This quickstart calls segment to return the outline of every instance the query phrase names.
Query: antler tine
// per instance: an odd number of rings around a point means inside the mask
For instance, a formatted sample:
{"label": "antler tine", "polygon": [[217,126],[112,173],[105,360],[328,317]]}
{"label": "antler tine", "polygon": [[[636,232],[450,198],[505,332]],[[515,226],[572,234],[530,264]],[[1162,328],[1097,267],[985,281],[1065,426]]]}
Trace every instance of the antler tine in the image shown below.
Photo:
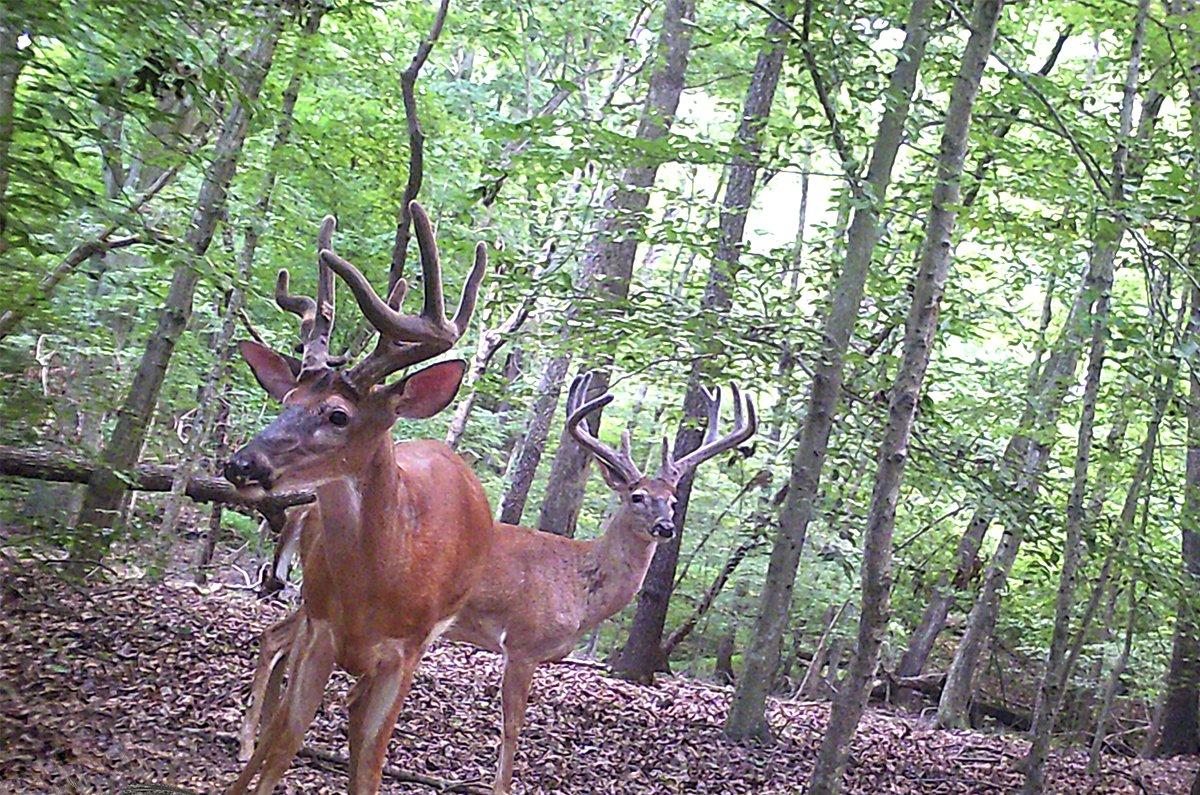
{"label": "antler tine", "polygon": [[382,335],[395,341],[406,342],[425,342],[440,339],[442,335],[435,334],[422,317],[404,315],[391,306],[374,291],[366,277],[354,266],[331,250],[327,249],[321,252],[322,261],[347,284],[366,320]]}
{"label": "antler tine", "polygon": [[328,348],[334,320],[335,304],[335,284],[333,274],[324,260],[322,253],[332,248],[332,239],[337,224],[335,216],[329,215],[322,220],[317,236],[318,266],[317,296],[315,304],[315,315],[311,330],[305,340],[302,371],[317,371],[329,366]]}
{"label": "antler tine", "polygon": [[488,262],[487,245],[481,241],[476,246],[473,266],[464,285],[459,304],[454,317],[453,323],[460,335],[464,333],[469,324],[477,303],[478,293],[485,274]]}
{"label": "antler tine", "polygon": [[433,357],[449,349],[465,333],[476,304],[479,288],[487,266],[486,246],[477,246],[475,262],[465,284],[461,301],[453,322],[447,320],[444,307],[440,260],[432,226],[427,215],[418,203],[412,202],[410,206],[421,256],[425,286],[422,312],[416,316],[401,312],[401,305],[407,290],[407,283],[400,279],[384,301],[360,271],[329,248],[321,250],[321,262],[345,282],[367,320],[380,334],[375,350],[347,374],[350,381],[360,390],[366,390],[397,370]]}
{"label": "antler tine", "polygon": [[715,429],[720,415],[714,411],[714,406],[719,413],[719,401],[715,400],[709,402],[709,426],[706,432],[704,441],[699,448],[677,461],[673,462],[675,468],[681,474],[718,455],[739,445],[754,434],[757,428],[757,417],[753,402],[748,394],[744,397],[739,387],[735,384],[731,387],[734,405],[734,428],[730,433],[717,439]]}
{"label": "antler tine", "polygon": [[593,373],[578,375],[572,382],[568,395],[567,406],[567,429],[580,445],[591,452],[605,464],[614,474],[632,484],[641,478],[641,473],[628,455],[619,454],[590,433],[583,422],[591,414],[605,406],[613,400],[613,395],[607,392],[585,403],[585,397],[592,381]]}
{"label": "antler tine", "polygon": [[282,269],[278,272],[274,295],[275,300],[280,309],[297,315],[300,319],[300,335],[301,343],[306,342],[311,333],[316,314],[316,302],[306,296],[299,296],[290,294],[290,274],[286,269]]}
{"label": "antler tine", "polygon": [[439,323],[445,323],[445,311],[439,250],[430,220],[421,205],[413,200],[409,206],[419,250],[424,282],[424,299],[422,315]]}

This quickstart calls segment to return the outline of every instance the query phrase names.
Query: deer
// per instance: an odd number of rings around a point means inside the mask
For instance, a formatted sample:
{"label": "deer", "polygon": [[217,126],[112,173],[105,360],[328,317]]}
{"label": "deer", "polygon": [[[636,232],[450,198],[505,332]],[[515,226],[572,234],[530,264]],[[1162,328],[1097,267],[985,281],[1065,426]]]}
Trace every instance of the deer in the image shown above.
{"label": "deer", "polygon": [[[316,713],[335,664],[356,679],[349,698],[349,792],[359,795],[378,793],[388,741],[424,650],[454,621],[490,559],[495,534],[489,501],[471,468],[442,441],[392,442],[391,429],[398,419],[419,420],[438,414],[455,398],[466,366],[463,360],[441,361],[387,384],[389,376],[449,351],[468,328],[487,265],[486,244],[479,243],[453,319],[446,316],[439,253],[431,222],[419,203],[410,205],[425,283],[421,313],[408,315],[401,309],[408,285],[401,279],[384,300],[360,271],[332,250],[336,219],[326,217],[319,228],[316,300],[291,294],[287,270],[279,272],[274,298],[281,309],[300,316],[302,358],[297,361],[255,341],[240,342],[240,351],[262,389],[283,405],[278,416],[225,462],[224,475],[241,493],[257,495],[277,490],[308,490],[317,498],[303,514],[298,545],[304,572],[300,614],[290,631],[286,681],[258,745],[226,793],[246,793],[257,776],[254,793],[270,793],[291,764]],[[374,348],[356,365],[328,353],[334,314],[335,276],[348,287],[368,324],[379,334]]]}
{"label": "deer", "polygon": [[[443,636],[503,656],[501,692],[502,730],[493,793],[511,792],[515,752],[535,671],[542,664],[561,660],[590,632],[627,605],[641,588],[658,544],[674,536],[676,491],[680,480],[701,463],[741,445],[757,431],[754,402],[733,384],[734,426],[728,435],[718,436],[721,392],[704,389],[708,427],[699,448],[676,461],[664,438],[660,470],[650,478],[643,474],[632,459],[629,431],[623,433],[619,450],[604,444],[586,428],[587,419],[614,399],[610,392],[586,400],[593,374],[577,375],[568,391],[566,426],[571,436],[597,460],[604,481],[619,500],[597,538],[580,540],[512,524],[496,523],[490,565]],[[281,669],[280,661],[288,655],[297,622],[302,621],[303,608],[264,632],[248,713],[240,734],[244,752],[253,747],[254,728],[264,707],[269,709]]]}

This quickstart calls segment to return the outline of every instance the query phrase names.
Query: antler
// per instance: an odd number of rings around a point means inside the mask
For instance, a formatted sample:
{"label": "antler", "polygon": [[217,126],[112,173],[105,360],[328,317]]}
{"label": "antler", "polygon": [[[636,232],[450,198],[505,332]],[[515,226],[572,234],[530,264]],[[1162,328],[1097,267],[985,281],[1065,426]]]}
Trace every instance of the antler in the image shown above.
{"label": "antler", "polygon": [[462,336],[468,326],[476,304],[478,293],[487,265],[486,245],[481,242],[476,246],[474,264],[464,286],[458,309],[451,321],[445,315],[439,253],[430,220],[418,203],[412,202],[410,207],[420,253],[425,287],[423,309],[419,315],[406,315],[399,310],[408,288],[404,280],[399,280],[386,301],[379,296],[362,273],[332,250],[330,240],[320,253],[323,270],[332,269],[347,285],[368,322],[379,332],[379,339],[374,350],[348,373],[349,380],[359,390],[365,392],[395,371],[445,352]]}
{"label": "antler", "polygon": [[[300,336],[303,352],[301,374],[323,370],[330,365],[328,353],[329,340],[334,318],[334,283],[332,273],[318,256],[318,283],[316,300],[303,296],[298,296],[290,294],[290,275],[286,269],[281,269],[278,274],[275,290],[275,299],[278,306],[285,311],[295,314],[300,317]],[[327,216],[322,222],[318,232],[317,245],[318,255],[323,250],[330,247],[337,220],[332,216]]]}
{"label": "antler", "polygon": [[594,374],[590,372],[575,377],[570,387],[566,406],[567,416],[566,424],[569,432],[581,446],[590,451],[599,459],[618,477],[623,479],[628,483],[635,483],[643,476],[631,459],[629,437],[627,432],[623,434],[620,454],[603,443],[589,432],[584,423],[587,416],[600,409],[612,401],[613,395],[606,392],[589,401],[584,402]]}
{"label": "antler", "polygon": [[728,435],[718,438],[718,432],[721,398],[721,389],[711,390],[701,387],[706,404],[708,423],[702,444],[694,451],[677,460],[667,451],[664,439],[663,469],[678,477],[707,460],[736,447],[754,434],[757,427],[757,419],[753,400],[747,395],[743,396],[737,384],[732,384],[731,389],[734,405],[734,428]]}

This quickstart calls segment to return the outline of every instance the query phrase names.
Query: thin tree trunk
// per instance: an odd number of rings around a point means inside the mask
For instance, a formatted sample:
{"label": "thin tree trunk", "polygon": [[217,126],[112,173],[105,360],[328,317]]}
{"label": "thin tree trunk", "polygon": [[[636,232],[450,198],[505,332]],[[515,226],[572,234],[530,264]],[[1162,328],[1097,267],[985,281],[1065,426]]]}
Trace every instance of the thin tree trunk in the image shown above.
{"label": "thin tree trunk", "polygon": [[846,258],[830,294],[828,312],[823,326],[821,353],[814,370],[805,421],[792,463],[786,499],[779,515],[780,528],[774,540],[753,635],[745,654],[745,674],[738,684],[724,729],[729,738],[766,737],[769,733],[765,715],[766,698],[777,668],[784,630],[787,623],[796,571],[819,487],[829,438],[840,396],[844,357],[854,330],[874,249],[879,239],[879,217],[885,202],[895,159],[904,137],[905,124],[928,36],[929,0],[913,0],[905,27],[907,33],[887,88],[885,107],[865,180],[870,200],[856,207],[847,233]]}
{"label": "thin tree trunk", "polygon": [[[1200,373],[1193,362],[1189,368],[1189,397],[1187,405],[1187,454],[1183,510],[1180,519],[1182,539],[1181,570],[1182,580],[1171,657],[1152,756],[1168,756],[1196,753],[1200,748],[1200,716],[1197,711],[1200,700],[1200,619],[1196,594],[1200,591]],[[1200,178],[1200,61],[1191,65],[1193,73],[1190,98],[1190,138],[1193,182]],[[1200,228],[1193,223],[1188,252],[1188,269],[1193,274],[1200,271]],[[1188,335],[1192,341],[1200,339],[1200,286],[1192,290],[1192,312]],[[1198,38],[1194,33],[1188,37],[1193,53],[1197,52]],[[1190,1],[1186,7],[1194,13],[1196,4]]]}
{"label": "thin tree trunk", "polygon": [[825,617],[825,627],[819,639],[810,664],[796,692],[796,698],[806,698],[815,695],[815,688],[829,659],[831,642],[834,636],[834,630],[839,620],[850,604],[848,600],[839,607],[835,607],[831,604],[827,609]]}
{"label": "thin tree trunk", "polygon": [[[641,226],[661,161],[655,157],[625,168],[618,189],[611,192],[581,266],[580,285],[585,292],[596,292],[618,305],[624,302],[628,294]],[[695,9],[694,0],[668,0],[656,48],[656,67],[651,77],[636,136],[638,141],[650,143],[665,138],[673,124],[681,95],[690,52]],[[516,524],[521,519],[530,488],[548,438],[550,425],[571,359],[570,344],[573,323],[581,311],[579,305],[571,305],[560,333],[564,351],[546,363],[525,440],[510,470],[509,486],[502,500],[500,520]],[[544,505],[562,505],[562,511],[543,512],[538,523],[540,527],[573,536],[580,498],[573,497],[575,489],[581,494],[589,458],[566,433],[560,445],[560,457],[564,457],[557,474],[552,473]],[[606,371],[593,381],[594,390],[606,389],[608,378]],[[599,412],[588,419],[594,433],[598,428]],[[583,473],[573,479],[567,473]]]}
{"label": "thin tree trunk", "polygon": [[18,21],[10,17],[9,9],[5,9],[5,19],[0,19],[0,255],[7,249],[8,213],[7,191],[11,174],[10,152],[14,129],[15,100],[18,78],[25,61],[18,48],[18,38],[21,32]]}
{"label": "thin tree trunk", "polygon": [[[712,319],[725,314],[730,306],[729,283],[738,269],[747,215],[758,183],[762,134],[769,119],[788,44],[789,18],[796,10],[785,0],[774,3],[778,15],[766,25],[763,44],[759,52],[742,107],[741,120],[733,141],[735,154],[728,169],[728,179],[722,204],[717,246],[700,309],[712,329]],[[679,482],[674,518],[677,533],[665,544],[660,544],[653,558],[638,603],[629,637],[614,665],[616,674],[638,681],[649,681],[667,662],[662,654],[662,639],[694,477],[689,473]],[[700,446],[706,402],[702,386],[705,362],[717,357],[720,346],[713,334],[699,341],[700,353],[693,359],[684,406],[684,420],[674,440],[673,455],[677,460]]]}
{"label": "thin tree trunk", "polygon": [[926,232],[906,326],[902,359],[890,394],[888,422],[879,452],[874,487],[863,540],[862,599],[856,647],[831,708],[831,714],[808,791],[812,795],[839,792],[851,741],[869,696],[890,614],[892,575],[892,539],[897,501],[908,456],[908,445],[935,336],[940,305],[951,263],[961,176],[969,139],[972,111],[999,23],[1004,0],[978,0],[971,19],[970,34],[950,98],[938,159],[938,173],[926,222]]}
{"label": "thin tree trunk", "polygon": [[710,586],[687,619],[676,628],[666,640],[663,645],[661,654],[664,659],[668,658],[677,646],[688,637],[711,607],[735,571],[751,550],[760,545],[759,538],[748,538],[735,548]]}
{"label": "thin tree trunk", "polygon": [[409,165],[405,188],[397,215],[397,222],[388,282],[389,294],[399,280],[403,278],[411,232],[411,218],[410,203],[418,198],[423,179],[424,133],[421,127],[415,92],[415,85],[421,69],[427,60],[442,31],[448,11],[449,0],[440,0],[433,22],[427,35],[422,39],[409,65],[400,75],[401,90],[409,141]]}
{"label": "thin tree trunk", "polygon": [[1134,593],[1135,583],[1131,582],[1129,586],[1129,608],[1122,649],[1111,670],[1104,691],[1104,695],[1089,753],[1089,757],[1087,770],[1089,775],[1095,776],[1099,773],[1100,759],[1106,734],[1108,721],[1111,715],[1121,678],[1124,674],[1131,652],[1134,630],[1136,623],[1137,600]]}
{"label": "thin tree trunk", "polygon": [[[983,585],[972,609],[964,632],[948,671],[938,708],[937,721],[944,728],[961,728],[969,725],[969,707],[977,668],[986,640],[993,632],[1002,592],[1020,547],[1037,483],[1049,457],[1051,442],[1023,442],[1025,462],[1021,478],[1015,491],[1025,504],[1019,506],[1015,520],[1007,524],[1000,544],[986,572]],[[1141,52],[1140,33],[1135,33],[1134,45],[1125,82],[1118,143],[1114,151],[1109,208],[1115,215],[1112,234],[1096,239],[1085,285],[1068,318],[1065,333],[1070,334],[1073,328],[1090,328],[1107,309],[1107,295],[1112,286],[1115,260],[1128,222],[1120,214],[1129,184],[1129,140],[1132,130]],[[1043,419],[1033,426],[1050,430],[1077,364],[1079,346],[1068,342],[1048,362],[1041,381],[1041,393],[1050,397],[1042,409]],[[991,512],[979,511],[976,518],[990,525]],[[1144,114],[1142,128],[1147,128]]]}
{"label": "thin tree trunk", "polygon": [[[185,447],[177,472],[176,482],[166,503],[160,529],[160,549],[167,549],[176,532],[178,519],[183,502],[183,488],[198,466],[205,446],[209,443],[212,426],[222,403],[217,397],[234,351],[233,342],[243,301],[243,285],[249,284],[261,232],[266,225],[276,182],[279,157],[288,142],[294,122],[294,112],[301,86],[305,61],[298,59],[282,96],[280,113],[258,196],[247,217],[246,228],[235,280],[228,294],[221,327],[212,344],[217,357],[200,391],[192,435]],[[326,8],[317,3],[308,14],[303,31],[307,39],[316,35]]]}
{"label": "thin tree trunk", "polygon": [[244,144],[253,110],[282,32],[284,15],[279,8],[270,8],[271,17],[245,58],[245,73],[237,100],[230,107],[215,145],[214,157],[205,175],[185,243],[184,261],[176,267],[155,330],[151,333],[128,394],[119,411],[117,423],[101,453],[99,464],[89,484],[76,525],[77,535],[76,550],[83,559],[101,559],[111,542],[112,530],[128,493],[120,473],[138,460],[176,342],[190,319],[195,288],[199,278],[198,263],[209,247],[219,218],[223,215],[228,189]]}
{"label": "thin tree trunk", "polygon": [[[1074,467],[1072,488],[1068,498],[1061,570],[1055,602],[1055,615],[1050,643],[1035,704],[1031,732],[1031,747],[1023,763],[1026,778],[1023,791],[1029,795],[1038,795],[1045,787],[1044,764],[1049,750],[1050,738],[1064,689],[1059,677],[1069,638],[1070,623],[1075,602],[1078,572],[1083,556],[1085,512],[1096,412],[1102,377],[1108,332],[1110,296],[1107,290],[1096,296],[1091,319],[1091,340]],[[1122,140],[1132,131],[1133,107],[1140,67],[1149,0],[1141,0],[1135,22],[1120,125],[1120,135]],[[1123,186],[1127,159],[1125,145],[1121,142],[1114,157],[1112,206],[1119,212],[1123,199]]]}
{"label": "thin tree trunk", "polygon": [[[1100,251],[1094,249],[1062,328],[1038,377],[1031,384],[1017,431],[1010,439],[1000,462],[997,493],[1024,495],[1035,489],[1048,459],[1050,446],[1030,442],[1053,428],[1078,364],[1086,324],[1083,319],[1097,285],[1111,278],[1111,270],[1120,241],[1119,236],[1113,246]],[[912,634],[898,673],[911,677],[921,675],[937,637],[944,629],[956,593],[966,589],[977,568],[980,545],[998,510],[996,498],[983,499],[971,517],[957,550],[958,564],[954,576],[940,578],[919,624]],[[1154,130],[1164,95],[1152,88],[1146,95],[1136,137],[1138,143],[1145,142]],[[1135,189],[1144,173],[1146,161],[1131,157],[1128,170],[1130,191]],[[999,564],[1009,555],[1015,556],[1020,539],[1012,539],[1006,534],[997,553],[1004,552]],[[984,607],[990,611],[994,606],[990,604]]]}
{"label": "thin tree trunk", "polygon": [[[208,524],[195,553],[193,579],[196,584],[202,585],[206,584],[210,567],[220,535],[224,509],[222,504],[216,502],[211,508]],[[230,406],[229,399],[229,386],[227,382],[219,399],[220,407],[217,413],[214,434],[216,441],[214,452],[215,460],[222,460],[228,453],[228,419]]]}

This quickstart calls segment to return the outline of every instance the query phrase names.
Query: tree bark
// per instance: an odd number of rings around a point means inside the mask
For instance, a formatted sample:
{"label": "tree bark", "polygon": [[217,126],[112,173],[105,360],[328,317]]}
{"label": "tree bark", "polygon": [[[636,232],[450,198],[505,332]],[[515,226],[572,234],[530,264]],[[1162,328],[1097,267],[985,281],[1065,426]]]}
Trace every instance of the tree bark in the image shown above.
{"label": "tree bark", "polygon": [[813,795],[839,792],[851,739],[857,727],[870,692],[889,620],[892,579],[892,539],[897,501],[908,456],[908,445],[935,336],[940,305],[951,263],[961,178],[969,139],[972,111],[998,26],[1004,0],[979,0],[972,14],[970,34],[950,98],[938,159],[938,171],[927,219],[921,259],[913,289],[913,298],[906,324],[902,358],[890,395],[888,422],[878,456],[874,488],[864,534],[861,580],[862,598],[856,648],[833,703],[829,721],[808,792]]}
{"label": "tree bark", "polygon": [[[966,628],[947,673],[947,681],[938,705],[937,722],[944,728],[961,728],[969,725],[969,704],[983,647],[993,631],[1003,589],[1020,547],[1037,483],[1049,457],[1051,442],[1023,442],[1025,465],[1015,492],[1024,498],[1013,521],[1007,522],[1000,544],[986,572],[984,582],[969,617]],[[1109,207],[1113,215],[1113,232],[1094,241],[1092,261],[1083,289],[1073,308],[1064,333],[1070,334],[1072,329],[1093,329],[1105,322],[1116,257],[1127,223],[1122,213],[1129,180],[1129,137],[1132,132],[1141,54],[1142,24],[1135,27],[1132,51],[1126,76],[1120,114],[1120,131],[1113,157]],[[1042,377],[1040,393],[1048,398],[1041,410],[1043,418],[1033,422],[1036,428],[1050,430],[1076,368],[1080,346],[1069,339],[1048,362]],[[1083,486],[1079,486],[1080,468],[1078,461],[1071,505],[1078,501],[1079,509],[1069,509],[1082,522]],[[1102,360],[1103,342],[1097,351],[1093,332],[1093,354],[1099,352],[1101,359],[1092,361],[1089,367],[1099,367]],[[990,524],[991,514],[977,512],[977,520]],[[1061,656],[1064,635],[1059,637],[1055,657]],[[1086,479],[1086,457],[1081,465]],[[1066,572],[1073,584],[1074,570]],[[1060,593],[1059,598],[1066,600],[1073,597]],[[1074,536],[1076,531],[1068,529],[1068,534]],[[1090,451],[1090,428],[1087,443]],[[1076,561],[1068,563],[1073,570]]]}
{"label": "tree bark", "polygon": [[661,654],[664,659],[669,658],[675,648],[688,637],[711,607],[733,574],[749,552],[761,543],[757,538],[750,538],[745,540],[730,554],[721,570],[687,619],[676,628],[663,644]]}
{"label": "tree bark", "polygon": [[[623,304],[628,295],[638,241],[638,236],[661,161],[656,156],[626,167],[617,189],[610,194],[580,269],[580,285],[585,292],[595,292],[614,304]],[[695,9],[694,0],[668,0],[656,48],[656,65],[650,80],[635,139],[649,144],[665,138],[673,124],[681,95],[690,52]],[[510,468],[509,485],[502,500],[500,521],[519,523],[548,437],[550,425],[570,362],[572,326],[581,309],[573,304],[560,331],[563,352],[550,360],[545,368],[524,441]],[[537,526],[567,535],[573,535],[589,458],[565,432],[559,446],[561,462],[555,467]],[[606,371],[594,380],[594,389],[606,388],[608,376]],[[597,432],[600,412],[588,419],[592,432]],[[561,504],[560,510],[544,508]]]}
{"label": "tree bark", "polygon": [[14,130],[15,99],[18,79],[25,60],[18,48],[18,38],[21,32],[17,20],[10,17],[9,9],[5,9],[5,19],[0,19],[0,255],[7,249],[8,213],[7,191],[11,174],[10,152]]}
{"label": "tree bark", "polygon": [[[217,397],[234,353],[233,339],[238,327],[238,319],[243,303],[243,285],[249,283],[262,229],[266,226],[277,177],[278,159],[290,136],[294,121],[294,112],[301,86],[305,61],[297,60],[282,96],[280,114],[268,157],[268,164],[255,203],[249,212],[235,280],[228,294],[220,328],[212,345],[217,357],[200,391],[192,436],[185,446],[170,497],[165,506],[160,530],[161,548],[166,549],[175,533],[182,502],[183,485],[197,468],[217,414],[223,404]],[[326,7],[320,3],[312,5],[303,28],[304,37],[311,38],[317,33]]]}
{"label": "tree bark", "polygon": [[[746,220],[758,180],[763,131],[769,119],[788,45],[787,32],[796,9],[786,0],[778,1],[773,19],[765,27],[763,45],[759,52],[742,107],[741,119],[733,140],[735,153],[728,170],[728,178],[722,203],[717,246],[700,309],[710,332],[717,325],[713,320],[727,312],[730,306],[729,285],[738,270]],[[679,483],[674,519],[677,532],[667,543],[658,546],[645,580],[629,636],[613,667],[617,674],[636,681],[648,681],[666,664],[662,652],[662,639],[693,482],[692,472]],[[673,455],[677,460],[697,448],[703,438],[699,428],[706,413],[702,384],[704,364],[719,355],[720,345],[713,334],[706,334],[699,342],[700,353],[693,359],[684,406],[684,420],[675,440]]]}
{"label": "tree bark", "polygon": [[765,714],[766,699],[777,669],[784,630],[787,624],[796,572],[819,486],[829,438],[839,402],[844,360],[861,305],[867,273],[879,235],[878,221],[885,202],[895,159],[904,137],[904,130],[928,36],[927,21],[931,0],[913,0],[905,27],[906,35],[886,92],[885,105],[865,182],[869,200],[856,208],[847,233],[846,258],[830,294],[828,312],[823,326],[821,355],[815,364],[806,417],[791,467],[787,495],[779,516],[780,528],[774,540],[752,640],[745,653],[745,674],[739,682],[724,729],[732,739],[768,736]]}
{"label": "tree bark", "polygon": [[1097,717],[1095,731],[1089,753],[1087,772],[1092,776],[1098,775],[1100,758],[1106,734],[1106,727],[1111,714],[1121,679],[1125,672],[1131,652],[1133,637],[1137,616],[1137,600],[1134,592],[1136,583],[1129,582],[1129,609],[1121,652],[1115,661],[1107,679],[1100,711]]}
{"label": "tree bark", "polygon": [[[1107,290],[1096,296],[1091,319],[1091,340],[1074,467],[1072,487],[1067,502],[1062,564],[1055,602],[1055,614],[1051,639],[1035,704],[1030,750],[1024,760],[1025,776],[1024,793],[1038,795],[1045,787],[1044,764],[1049,751],[1050,736],[1057,716],[1065,684],[1059,679],[1068,643],[1079,569],[1083,556],[1083,537],[1095,417],[1102,377],[1108,334],[1110,295]],[[1114,156],[1112,208],[1119,214],[1124,195],[1124,181],[1127,158],[1124,140],[1132,130],[1134,101],[1140,67],[1149,0],[1141,0],[1135,22],[1120,123],[1120,143]]]}
{"label": "tree bark", "polygon": [[[1197,711],[1200,698],[1200,615],[1196,595],[1200,590],[1200,373],[1193,361],[1189,367],[1189,396],[1187,404],[1187,452],[1183,510],[1180,520],[1182,539],[1181,569],[1182,581],[1171,657],[1152,755],[1165,756],[1196,753],[1200,748],[1200,716]],[[1193,184],[1200,176],[1200,59],[1189,65],[1192,71],[1190,98],[1190,141]],[[1188,251],[1188,273],[1200,273],[1200,229],[1193,220]],[[1191,297],[1192,303],[1189,336],[1192,341],[1200,339],[1200,287],[1194,287]],[[1200,52],[1200,38],[1193,31],[1188,37],[1192,53]],[[1185,6],[1189,12],[1196,12],[1196,2],[1189,2]]]}
{"label": "tree bark", "polygon": [[[1062,328],[1038,377],[1032,380],[1017,431],[1010,440],[1000,461],[998,493],[1024,495],[1037,487],[1051,446],[1033,444],[1030,440],[1044,435],[1054,425],[1076,370],[1086,328],[1083,318],[1097,285],[1112,277],[1104,272],[1111,269],[1121,238],[1117,237],[1114,247],[1098,252],[1094,249]],[[976,509],[958,546],[957,554],[958,565],[953,577],[940,577],[928,606],[912,635],[898,671],[906,676],[917,676],[923,671],[936,639],[944,629],[956,593],[966,589],[979,564],[978,555],[981,542],[1000,508],[995,499],[984,499]],[[1139,144],[1145,142],[1154,130],[1164,94],[1150,88],[1143,103],[1136,139]],[[1140,183],[1146,164],[1131,155],[1127,181],[1131,190]],[[1016,545],[1009,548],[1001,543],[1006,555],[1016,555]]]}
{"label": "tree bark", "polygon": [[[68,483],[87,483],[93,475],[96,464],[80,457],[34,448],[0,446],[0,476],[25,478]],[[266,512],[282,510],[292,506],[311,503],[315,499],[311,494],[299,492],[272,494],[260,499],[253,499],[242,496],[225,479],[195,475],[188,483],[185,492],[192,499],[202,502],[214,502],[254,508]],[[127,470],[129,483],[127,487],[138,490],[164,492],[170,490],[175,474],[174,469],[165,465],[136,463]]]}
{"label": "tree bark", "polygon": [[100,559],[111,542],[113,527],[128,493],[119,473],[133,465],[139,457],[176,342],[190,319],[195,288],[199,277],[197,266],[210,245],[219,218],[223,215],[228,189],[244,144],[252,114],[283,29],[284,15],[280,8],[270,8],[271,17],[245,57],[245,70],[238,99],[230,105],[215,145],[214,156],[204,177],[185,243],[184,261],[176,267],[155,330],[151,333],[128,394],[118,412],[117,423],[103,450],[88,487],[77,523],[77,549],[83,558]]}

